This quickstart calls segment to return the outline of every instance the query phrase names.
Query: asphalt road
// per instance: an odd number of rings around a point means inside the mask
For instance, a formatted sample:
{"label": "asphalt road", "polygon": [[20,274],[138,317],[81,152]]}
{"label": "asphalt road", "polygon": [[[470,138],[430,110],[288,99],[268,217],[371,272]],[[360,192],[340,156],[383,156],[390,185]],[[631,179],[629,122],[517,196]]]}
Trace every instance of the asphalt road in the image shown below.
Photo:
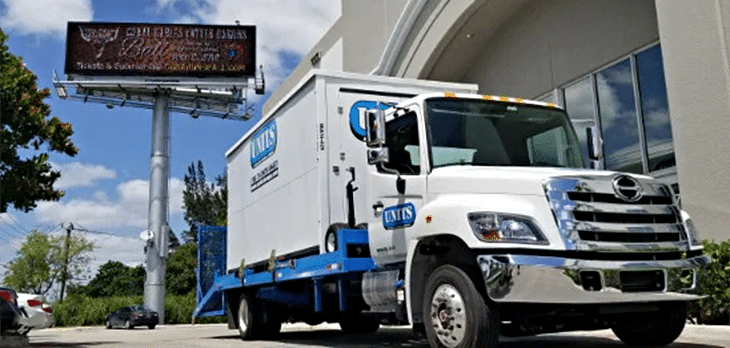
{"label": "asphalt road", "polygon": [[[282,332],[278,339],[271,341],[242,341],[235,330],[228,330],[225,324],[215,325],[160,325],[154,330],[139,328],[132,330],[107,330],[102,327],[58,328],[35,331],[28,335],[30,347],[86,347],[95,348],[128,347],[160,347],[183,348],[208,347],[255,347],[259,348],[282,347],[398,347],[420,348],[428,347],[426,340],[413,336],[409,327],[383,327],[376,334],[362,335],[344,335],[337,325],[321,325],[314,327],[303,325],[284,325]],[[608,330],[585,332],[573,332],[521,338],[505,338],[501,340],[500,348],[524,348],[528,347],[555,348],[575,347],[580,348],[595,348],[626,347]],[[730,326],[702,326],[688,325],[679,339],[667,347],[676,348],[730,348]]]}

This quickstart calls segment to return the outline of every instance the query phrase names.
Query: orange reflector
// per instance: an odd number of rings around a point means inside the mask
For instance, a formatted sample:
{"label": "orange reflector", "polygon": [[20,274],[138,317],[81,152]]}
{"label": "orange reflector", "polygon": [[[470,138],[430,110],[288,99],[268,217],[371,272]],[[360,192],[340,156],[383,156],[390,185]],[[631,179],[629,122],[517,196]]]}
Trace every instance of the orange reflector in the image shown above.
{"label": "orange reflector", "polygon": [[456,98],[456,97],[455,93],[445,93],[445,97],[450,98]]}

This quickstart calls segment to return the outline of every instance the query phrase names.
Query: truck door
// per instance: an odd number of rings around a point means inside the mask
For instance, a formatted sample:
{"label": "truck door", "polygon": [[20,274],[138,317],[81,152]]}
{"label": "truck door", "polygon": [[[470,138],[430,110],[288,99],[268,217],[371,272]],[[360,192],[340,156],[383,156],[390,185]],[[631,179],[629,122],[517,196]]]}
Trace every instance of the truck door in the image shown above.
{"label": "truck door", "polygon": [[[423,204],[426,184],[426,175],[422,168],[423,159],[426,153],[425,130],[420,113],[415,105],[405,111],[401,110],[397,111],[395,117],[391,116],[386,119],[386,143],[389,153],[389,161],[381,167],[373,165],[369,166],[367,191],[369,207],[368,222],[371,255],[379,266],[404,261],[407,253],[407,238],[411,229],[420,222],[418,212]],[[398,172],[405,181],[405,193],[399,193],[396,186],[398,175],[393,172]]]}

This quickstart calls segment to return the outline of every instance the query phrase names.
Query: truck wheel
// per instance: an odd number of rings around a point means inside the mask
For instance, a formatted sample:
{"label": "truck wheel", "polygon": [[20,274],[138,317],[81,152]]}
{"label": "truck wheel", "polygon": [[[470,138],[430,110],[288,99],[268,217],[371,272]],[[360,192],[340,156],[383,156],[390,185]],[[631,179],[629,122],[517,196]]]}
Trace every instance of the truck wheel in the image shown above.
{"label": "truck wheel", "polygon": [[672,343],[682,332],[686,322],[687,310],[685,301],[684,302],[671,303],[659,304],[660,308],[659,311],[643,313],[632,313],[624,314],[619,316],[617,322],[612,328],[615,335],[623,342],[628,345],[643,346],[663,346]]}
{"label": "truck wheel", "polygon": [[260,315],[256,309],[252,300],[247,294],[242,294],[240,298],[237,315],[238,323],[238,328],[240,335],[243,340],[249,340],[255,338],[256,334],[260,332],[262,322]]}
{"label": "truck wheel", "polygon": [[350,334],[375,333],[378,330],[380,325],[379,320],[375,317],[365,316],[359,315],[347,315],[340,319],[339,324],[343,332]]}
{"label": "truck wheel", "polygon": [[348,225],[343,223],[335,223],[330,225],[327,230],[325,234],[325,245],[324,243],[325,252],[328,253],[333,252],[337,250],[337,231],[348,228]]}
{"label": "truck wheel", "polygon": [[279,333],[281,328],[281,322],[270,304],[260,301],[254,299],[247,294],[242,294],[240,298],[237,317],[238,321],[238,327],[242,340],[248,340],[260,338],[269,338]]}
{"label": "truck wheel", "polygon": [[497,311],[486,304],[485,300],[477,290],[469,276],[462,269],[449,265],[445,265],[438,268],[430,275],[426,284],[426,291],[422,307],[423,319],[428,340],[432,347],[483,347],[494,348],[498,346],[499,332],[499,323]]}

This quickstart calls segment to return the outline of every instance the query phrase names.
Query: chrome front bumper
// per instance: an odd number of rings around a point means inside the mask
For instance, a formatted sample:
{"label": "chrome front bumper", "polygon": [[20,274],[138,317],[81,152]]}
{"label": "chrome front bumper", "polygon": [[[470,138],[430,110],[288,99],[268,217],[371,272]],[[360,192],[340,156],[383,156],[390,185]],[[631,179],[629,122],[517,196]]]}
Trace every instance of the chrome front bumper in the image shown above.
{"label": "chrome front bumper", "polygon": [[[595,303],[621,303],[667,301],[687,301],[701,298],[701,296],[689,294],[696,286],[698,268],[709,264],[711,260],[706,256],[699,256],[688,259],[651,261],[606,261],[575,259],[547,256],[510,255],[478,255],[477,260],[483,275],[489,297],[496,302],[536,303],[590,304]],[[679,281],[680,276],[685,282]]]}

